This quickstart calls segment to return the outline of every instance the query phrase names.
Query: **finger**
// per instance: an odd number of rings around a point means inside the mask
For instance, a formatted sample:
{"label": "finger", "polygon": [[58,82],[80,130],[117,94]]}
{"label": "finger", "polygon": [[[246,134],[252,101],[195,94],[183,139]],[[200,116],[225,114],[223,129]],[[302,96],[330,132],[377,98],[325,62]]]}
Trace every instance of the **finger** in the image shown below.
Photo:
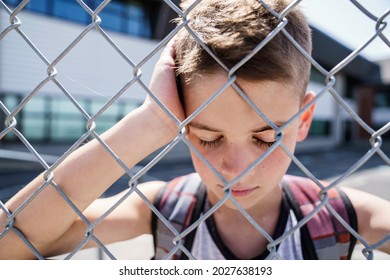
{"label": "finger", "polygon": [[167,44],[163,50],[161,57],[169,57],[173,59],[174,61],[175,57],[175,37],[173,37]]}

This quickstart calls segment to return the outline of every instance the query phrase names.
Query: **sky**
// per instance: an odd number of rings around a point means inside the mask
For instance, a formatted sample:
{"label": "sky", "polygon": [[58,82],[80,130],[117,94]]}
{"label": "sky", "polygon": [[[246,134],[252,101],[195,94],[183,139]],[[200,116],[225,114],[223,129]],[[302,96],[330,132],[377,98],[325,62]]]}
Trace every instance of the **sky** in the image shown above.
{"label": "sky", "polygon": [[[302,8],[312,25],[339,41],[349,48],[354,49],[362,45],[371,37],[375,34],[375,30],[376,22],[368,17],[362,12],[349,0],[304,0],[299,4]],[[388,58],[390,60],[390,47],[386,44],[378,36],[361,54],[369,60],[375,61]],[[359,0],[357,1],[378,18],[382,16],[386,11],[390,9],[390,0]],[[384,21],[387,21],[388,25],[383,32],[390,42],[390,14],[388,14]]]}

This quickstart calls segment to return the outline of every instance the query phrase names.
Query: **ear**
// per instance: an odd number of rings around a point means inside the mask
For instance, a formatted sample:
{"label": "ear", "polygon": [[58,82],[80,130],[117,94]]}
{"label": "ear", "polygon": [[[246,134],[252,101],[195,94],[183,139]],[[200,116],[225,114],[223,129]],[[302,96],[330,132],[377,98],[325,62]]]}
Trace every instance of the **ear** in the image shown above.
{"label": "ear", "polygon": [[[313,103],[305,112],[301,114],[300,118],[300,122],[298,130],[297,139],[298,142],[305,140],[309,132],[310,127],[312,122],[313,116],[314,115],[315,103]],[[305,96],[301,106],[301,108],[303,108],[314,99],[316,93],[312,92],[308,92]]]}

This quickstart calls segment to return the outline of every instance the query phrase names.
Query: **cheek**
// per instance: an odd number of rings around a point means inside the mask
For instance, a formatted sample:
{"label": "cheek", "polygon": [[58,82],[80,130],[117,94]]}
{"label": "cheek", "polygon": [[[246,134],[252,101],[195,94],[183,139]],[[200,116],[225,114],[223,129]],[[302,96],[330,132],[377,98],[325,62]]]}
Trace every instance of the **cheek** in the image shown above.
{"label": "cheek", "polygon": [[291,162],[291,161],[290,157],[286,154],[282,148],[278,147],[274,150],[274,151],[269,154],[262,162],[258,164],[256,168],[256,172],[259,176],[263,177],[272,178],[281,178],[286,172]]}
{"label": "cheek", "polygon": [[[198,173],[203,171],[203,172],[208,170],[210,169],[206,164],[195,152],[191,151],[191,156],[193,164],[195,168],[198,172]],[[204,156],[208,162],[213,166],[212,162],[210,162],[209,158],[206,158],[205,155],[202,154],[203,158]]]}
{"label": "cheek", "polygon": [[[212,181],[218,180],[218,178],[210,168],[199,158],[197,154],[192,151],[191,150],[191,154],[192,162],[196,171],[200,176],[207,186],[207,182]],[[217,164],[210,155],[206,155],[202,153],[203,157],[205,157],[209,164],[218,171],[218,167]]]}

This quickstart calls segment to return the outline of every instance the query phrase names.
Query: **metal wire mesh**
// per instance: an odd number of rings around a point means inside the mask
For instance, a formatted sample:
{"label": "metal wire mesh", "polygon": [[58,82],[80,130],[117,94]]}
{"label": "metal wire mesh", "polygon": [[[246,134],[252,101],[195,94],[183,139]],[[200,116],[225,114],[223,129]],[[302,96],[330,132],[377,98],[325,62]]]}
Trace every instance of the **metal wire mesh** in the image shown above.
{"label": "metal wire mesh", "polygon": [[[103,1],[94,11],[82,0],[76,2],[90,15],[91,21],[73,41],[53,60],[47,59],[34,43],[34,38],[29,38],[23,31],[23,22],[17,17],[30,1],[26,0],[13,9],[0,0],[0,6],[9,16],[9,25],[2,29],[0,36],[0,42],[11,33],[19,35],[47,67],[47,75],[12,111],[0,99],[0,108],[6,116],[5,127],[0,133],[0,140],[9,134],[15,134],[45,170],[43,175],[45,183],[12,213],[7,208],[0,200],[1,211],[6,212],[5,230],[0,233],[0,240],[11,231],[16,232],[38,259],[45,259],[40,253],[14,224],[15,219],[26,206],[42,191],[47,188],[54,188],[74,211],[86,224],[85,239],[64,258],[71,259],[89,240],[93,240],[112,260],[116,258],[106,246],[94,234],[94,228],[100,223],[130,195],[138,194],[175,235],[173,242],[177,245],[168,253],[167,258],[175,254],[177,250],[182,250],[191,259],[195,258],[179,241],[193,230],[202,222],[215,212],[228,199],[241,211],[243,216],[270,242],[267,247],[270,252],[269,258],[280,258],[275,249],[284,239],[298,230],[323,207],[327,207],[332,214],[364,245],[364,252],[367,259],[374,258],[371,252],[390,240],[390,235],[375,244],[369,244],[349,225],[342,218],[328,202],[328,192],[362,166],[375,154],[380,156],[386,165],[390,166],[390,159],[382,150],[382,136],[390,130],[390,121],[380,129],[375,130],[363,120],[346,102],[334,88],[335,75],[358,56],[373,40],[378,38],[390,47],[390,42],[383,32],[387,25],[386,21],[390,10],[384,11],[380,17],[375,16],[357,1],[350,0],[361,12],[376,24],[374,32],[370,38],[328,72],[302,48],[285,29],[287,22],[286,16],[300,1],[295,1],[281,13],[269,9],[265,2],[260,1],[281,23],[246,57],[232,67],[227,67],[206,45],[188,25],[190,21],[187,16],[191,9],[197,5],[199,1],[195,1],[186,11],[182,11],[171,1],[165,0],[166,4],[183,19],[182,23],[163,39],[157,45],[142,61],[136,64],[132,60],[101,27],[100,13],[110,4],[109,0]],[[233,87],[252,109],[276,131],[277,138],[275,144],[250,165],[238,176],[232,180],[228,180],[213,167],[185,136],[186,126],[229,86]],[[280,32],[287,38],[312,65],[325,77],[324,85],[313,100],[281,127],[276,126],[247,96],[236,82],[236,71]],[[277,147],[281,147],[303,173],[321,188],[322,201],[309,215],[281,237],[275,240],[249,215],[231,195],[231,187],[273,152]],[[369,140],[371,147],[362,158],[326,187],[310,171],[282,142],[284,130],[322,96],[329,93],[356,123],[364,129],[371,136]],[[228,73],[228,81],[191,115],[183,121],[179,121],[148,87],[142,79],[142,67],[171,40],[182,27],[186,29],[198,42]],[[163,216],[138,188],[138,181],[174,147],[180,142],[184,142],[224,184],[225,196],[197,221],[183,232],[178,232]],[[177,137],[169,144],[143,168],[135,174],[115,153],[96,131],[95,121],[120,97],[135,84],[141,86],[145,91],[164,111],[177,125]],[[92,223],[83,214],[72,202],[55,182],[55,170],[70,154],[84,143],[89,138],[96,139],[129,176],[129,188],[125,195],[108,209],[102,216]],[[132,70],[133,75],[126,84],[93,115],[89,115],[61,82],[57,79],[58,71],[56,67],[84,38],[92,30],[97,31],[122,58]],[[86,120],[86,131],[53,165],[46,162],[30,142],[17,128],[18,115],[47,83],[54,84]]]}

